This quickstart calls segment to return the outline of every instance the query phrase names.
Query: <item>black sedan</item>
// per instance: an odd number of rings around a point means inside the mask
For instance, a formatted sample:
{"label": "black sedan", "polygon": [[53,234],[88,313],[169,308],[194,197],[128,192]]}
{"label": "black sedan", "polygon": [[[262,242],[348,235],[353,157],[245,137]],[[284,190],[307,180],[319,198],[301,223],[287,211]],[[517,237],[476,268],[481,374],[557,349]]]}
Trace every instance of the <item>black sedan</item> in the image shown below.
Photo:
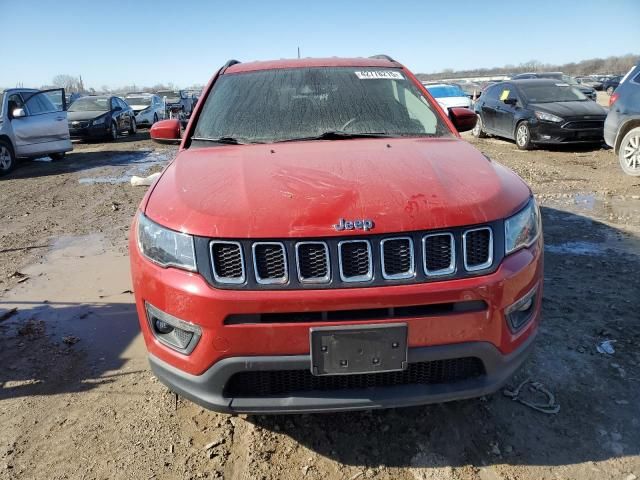
{"label": "black sedan", "polygon": [[602,84],[602,90],[606,92],[608,95],[612,95],[619,85],[623,77],[624,76],[616,76],[606,79]]}
{"label": "black sedan", "polygon": [[77,99],[68,109],[68,124],[71,138],[107,138],[115,141],[119,134],[126,132],[130,134],[135,134],[137,129],[134,110],[123,100],[115,96],[88,96]]}
{"label": "black sedan", "polygon": [[539,144],[601,143],[603,139],[603,127],[607,111],[595,102],[591,101],[578,89],[565,83],[547,79],[532,79],[530,80],[515,80],[498,83],[489,87],[474,106],[478,118],[473,134],[477,137],[483,137],[488,134],[515,140],[519,149],[525,150]]}

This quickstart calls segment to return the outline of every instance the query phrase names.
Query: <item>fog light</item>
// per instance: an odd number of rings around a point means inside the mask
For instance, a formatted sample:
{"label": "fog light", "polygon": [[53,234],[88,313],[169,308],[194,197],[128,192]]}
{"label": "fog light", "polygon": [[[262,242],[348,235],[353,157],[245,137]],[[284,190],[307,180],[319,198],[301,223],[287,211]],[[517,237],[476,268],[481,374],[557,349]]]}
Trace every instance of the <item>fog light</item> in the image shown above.
{"label": "fog light", "polygon": [[519,330],[527,324],[533,317],[537,298],[538,286],[536,286],[530,291],[513,304],[505,309],[505,315],[512,331],[514,332]]}
{"label": "fog light", "polygon": [[153,334],[158,341],[167,346],[181,353],[188,354],[192,352],[199,340],[201,335],[201,330],[199,326],[187,322],[160,310],[149,303],[145,303],[147,318]]}
{"label": "fog light", "polygon": [[173,327],[169,324],[163,321],[164,320],[155,319],[154,322],[154,327],[157,332],[161,334],[166,334],[170,333],[173,329]]}

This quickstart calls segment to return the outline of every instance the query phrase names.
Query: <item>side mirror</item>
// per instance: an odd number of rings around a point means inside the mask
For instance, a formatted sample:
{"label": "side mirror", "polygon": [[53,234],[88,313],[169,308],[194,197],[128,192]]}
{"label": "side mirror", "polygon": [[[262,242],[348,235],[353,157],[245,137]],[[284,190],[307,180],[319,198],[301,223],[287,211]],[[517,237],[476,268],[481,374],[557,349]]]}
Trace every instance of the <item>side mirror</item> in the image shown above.
{"label": "side mirror", "polygon": [[503,100],[504,103],[508,105],[515,106],[517,103],[517,99],[515,98],[507,98]]}
{"label": "side mirror", "polygon": [[178,119],[170,119],[164,120],[154,123],[150,130],[150,136],[152,140],[158,143],[171,144],[180,144],[181,137],[180,123]]}
{"label": "side mirror", "polygon": [[27,116],[26,111],[22,108],[17,108],[13,110],[12,114],[13,118],[20,118],[25,117]]}
{"label": "side mirror", "polygon": [[451,120],[453,124],[459,132],[462,132],[471,130],[475,127],[477,119],[476,113],[467,108],[460,107],[458,108],[451,108],[449,111],[449,115]]}

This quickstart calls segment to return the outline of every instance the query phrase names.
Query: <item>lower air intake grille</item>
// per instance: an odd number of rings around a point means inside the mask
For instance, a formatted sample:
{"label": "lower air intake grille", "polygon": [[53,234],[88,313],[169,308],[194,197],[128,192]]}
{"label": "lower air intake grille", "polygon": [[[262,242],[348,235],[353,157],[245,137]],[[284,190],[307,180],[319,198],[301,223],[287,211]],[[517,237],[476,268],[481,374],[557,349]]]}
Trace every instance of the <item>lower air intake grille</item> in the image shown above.
{"label": "lower air intake grille", "polygon": [[470,271],[486,268],[491,265],[493,253],[492,242],[492,231],[488,228],[480,228],[466,231],[463,238],[465,259],[465,268]]}
{"label": "lower air intake grille", "polygon": [[407,370],[395,372],[329,376],[313,376],[309,370],[254,371],[237,373],[231,377],[225,388],[225,397],[251,397],[286,396],[315,391],[328,391],[358,389],[377,387],[390,387],[406,385],[428,385],[450,383],[479,377],[485,373],[484,365],[481,360],[475,357],[462,358],[415,363],[409,364]]}

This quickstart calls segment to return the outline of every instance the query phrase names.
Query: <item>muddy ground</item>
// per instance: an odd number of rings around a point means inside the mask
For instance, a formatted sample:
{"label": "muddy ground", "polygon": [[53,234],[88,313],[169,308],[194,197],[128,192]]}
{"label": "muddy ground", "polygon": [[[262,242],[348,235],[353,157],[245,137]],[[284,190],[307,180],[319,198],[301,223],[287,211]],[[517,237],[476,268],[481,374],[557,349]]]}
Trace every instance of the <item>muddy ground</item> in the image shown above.
{"label": "muddy ground", "polygon": [[[0,314],[18,310],[0,323],[0,479],[138,479],[208,478],[245,479],[343,478],[348,479],[607,479],[636,480],[640,471],[640,179],[623,175],[612,152],[601,148],[519,151],[512,142],[495,139],[469,140],[494,160],[508,165],[529,182],[542,205],[546,247],[544,317],[535,350],[509,387],[529,378],[545,385],[561,408],[557,414],[540,413],[499,393],[479,399],[415,408],[336,414],[284,416],[227,416],[206,411],[169,393],[149,372],[133,306],[125,242],[131,218],[146,189],[128,184],[129,175],[157,172],[176,150],[151,144],[144,131],[133,138],[123,137],[117,143],[77,145],[63,162],[25,162],[0,182]],[[609,339],[615,353],[599,353],[596,346]]]}

